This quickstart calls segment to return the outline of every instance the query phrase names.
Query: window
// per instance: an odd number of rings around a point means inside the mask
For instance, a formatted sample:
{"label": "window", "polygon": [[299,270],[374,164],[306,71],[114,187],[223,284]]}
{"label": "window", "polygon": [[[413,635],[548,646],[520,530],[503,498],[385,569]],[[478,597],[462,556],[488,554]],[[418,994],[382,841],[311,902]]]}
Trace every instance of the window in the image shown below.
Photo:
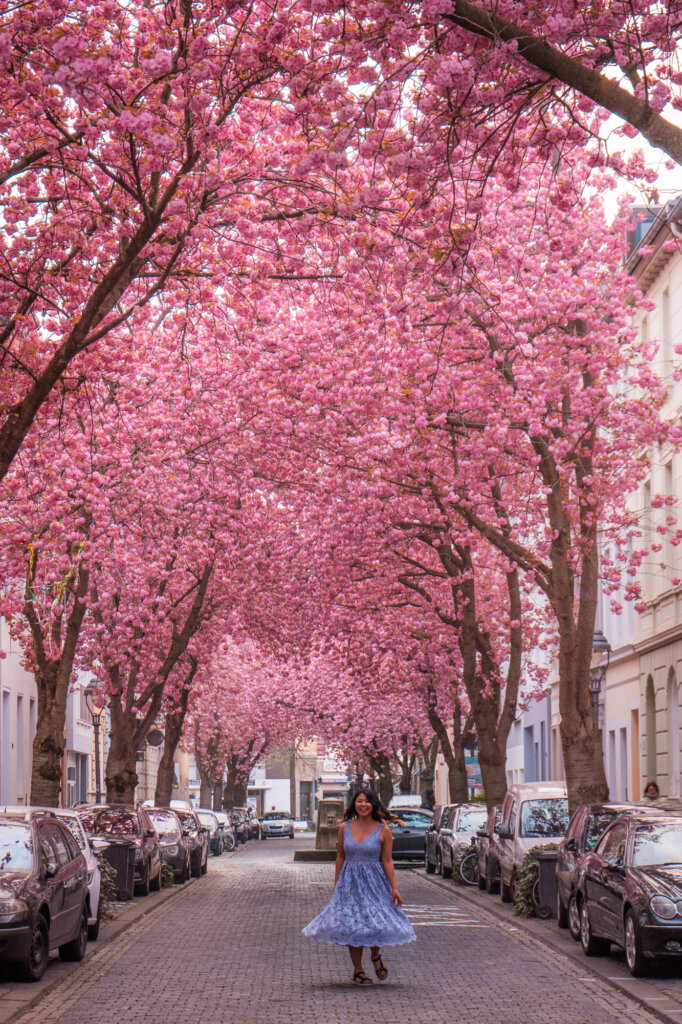
{"label": "window", "polygon": [[49,825],[49,834],[56,853],[58,864],[60,868],[64,867],[70,862],[71,858],[63,833],[59,826]]}
{"label": "window", "polygon": [[627,824],[623,822],[616,824],[608,830],[599,843],[596,851],[608,864],[615,865],[623,865],[625,861],[625,857],[627,844]]}
{"label": "window", "polygon": [[520,836],[529,838],[556,837],[564,835],[568,824],[568,803],[566,798],[546,798],[523,801],[521,811],[521,821]]}
{"label": "window", "polygon": [[69,853],[69,859],[72,861],[76,859],[80,854],[80,850],[76,840],[66,827],[60,830]]}

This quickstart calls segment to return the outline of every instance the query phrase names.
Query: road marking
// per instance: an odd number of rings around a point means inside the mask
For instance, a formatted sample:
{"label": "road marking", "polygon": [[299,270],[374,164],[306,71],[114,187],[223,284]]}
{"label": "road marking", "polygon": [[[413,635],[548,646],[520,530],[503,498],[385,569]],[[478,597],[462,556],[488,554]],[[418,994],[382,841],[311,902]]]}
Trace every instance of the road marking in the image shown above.
{"label": "road marking", "polygon": [[467,912],[454,907],[437,905],[404,905],[403,908],[415,927],[456,927],[487,928],[491,926],[486,923],[482,922]]}

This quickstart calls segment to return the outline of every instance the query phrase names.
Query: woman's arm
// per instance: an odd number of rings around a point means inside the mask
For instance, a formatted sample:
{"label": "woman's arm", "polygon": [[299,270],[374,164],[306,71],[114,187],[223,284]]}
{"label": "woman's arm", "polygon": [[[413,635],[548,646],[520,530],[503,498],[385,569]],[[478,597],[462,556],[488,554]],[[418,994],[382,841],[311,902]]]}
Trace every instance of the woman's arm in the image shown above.
{"label": "woman's arm", "polygon": [[342,822],[338,832],[337,843],[337,851],[335,875],[334,888],[336,886],[345,858],[344,842],[345,822]]}
{"label": "woman's arm", "polygon": [[384,825],[381,835],[382,850],[381,861],[392,892],[393,901],[396,906],[402,906],[402,899],[396,885],[394,864],[392,856],[393,838],[392,832],[388,826]]}

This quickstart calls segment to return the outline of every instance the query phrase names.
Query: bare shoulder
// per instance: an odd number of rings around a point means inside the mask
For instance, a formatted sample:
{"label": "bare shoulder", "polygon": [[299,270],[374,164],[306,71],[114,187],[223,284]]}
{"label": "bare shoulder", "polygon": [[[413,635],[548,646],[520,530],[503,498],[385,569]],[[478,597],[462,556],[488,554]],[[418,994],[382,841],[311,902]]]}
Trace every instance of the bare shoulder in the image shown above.
{"label": "bare shoulder", "polygon": [[393,839],[393,835],[391,830],[388,824],[384,823],[381,831],[380,838],[382,842]]}

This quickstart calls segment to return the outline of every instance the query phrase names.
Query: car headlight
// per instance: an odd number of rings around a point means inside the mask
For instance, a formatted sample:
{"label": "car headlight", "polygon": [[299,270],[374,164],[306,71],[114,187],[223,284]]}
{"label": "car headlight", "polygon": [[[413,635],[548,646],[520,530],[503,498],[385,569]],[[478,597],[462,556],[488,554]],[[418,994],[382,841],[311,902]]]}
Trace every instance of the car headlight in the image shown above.
{"label": "car headlight", "polygon": [[178,844],[169,844],[164,846],[164,852],[170,855],[174,855],[178,853]]}
{"label": "car headlight", "polygon": [[665,896],[661,895],[657,895],[652,898],[650,902],[650,909],[656,916],[666,920],[670,920],[678,916],[679,912],[678,907],[672,900]]}
{"label": "car headlight", "polygon": [[10,923],[19,921],[26,917],[28,913],[28,906],[23,900],[17,899],[10,899],[8,900],[0,900],[0,922],[5,923]]}

